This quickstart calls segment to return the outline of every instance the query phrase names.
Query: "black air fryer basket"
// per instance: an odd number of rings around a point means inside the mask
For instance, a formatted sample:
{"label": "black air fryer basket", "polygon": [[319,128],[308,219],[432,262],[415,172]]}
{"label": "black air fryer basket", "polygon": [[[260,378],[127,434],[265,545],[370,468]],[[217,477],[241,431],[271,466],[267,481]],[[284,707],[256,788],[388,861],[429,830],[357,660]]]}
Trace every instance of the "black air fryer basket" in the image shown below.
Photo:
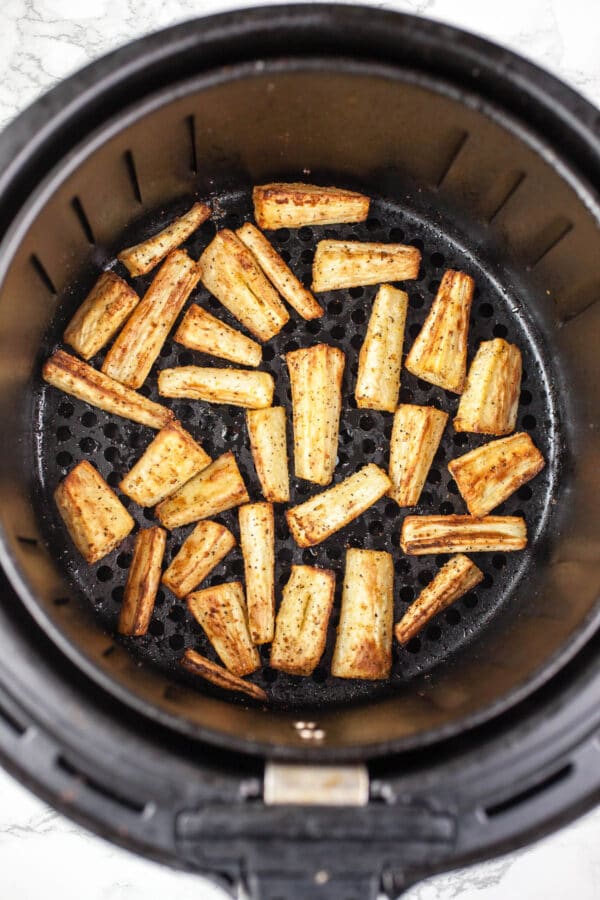
{"label": "black air fryer basket", "polygon": [[[502,49],[438,23],[357,6],[303,5],[249,10],[186,23],[125,47],[67,80],[31,107],[0,136],[0,363],[2,604],[0,608],[0,747],[4,766],[58,808],[127,848],[213,877],[233,893],[240,883],[261,898],[394,896],[421,877],[519,846],[592,806],[600,785],[598,589],[600,264],[599,240],[600,114],[550,76]],[[236,227],[251,216],[250,186],[273,179],[314,181],[361,189],[373,198],[369,219],[363,224],[276,232],[273,241],[296,273],[307,279],[317,239],[340,237],[412,243],[423,251],[419,280],[409,283],[408,340],[418,332],[446,267],[464,270],[477,280],[469,340],[471,357],[479,341],[502,336],[521,347],[524,367],[518,429],[530,432],[548,462],[543,474],[498,509],[526,517],[530,542],[525,553],[478,555],[485,581],[395,654],[390,683],[342,681],[329,675],[339,596],[324,658],[311,679],[296,679],[265,667],[256,679],[271,695],[268,708],[226,695],[181,674],[178,664],[185,647],[208,650],[182,603],[161,592],[148,636],[128,642],[113,637],[131,550],[131,540],[94,567],[82,565],[57,518],[51,492],[76,461],[88,457],[114,486],[151,438],[147,429],[92,408],[41,383],[41,363],[59,343],[64,326],[114,252],[160,228],[197,198],[209,200],[216,213],[185,245],[195,259],[219,227]],[[358,354],[375,287],[323,295],[325,318],[307,323],[295,316],[264,350],[264,368],[276,376],[276,402],[289,404],[283,353],[321,340],[345,349],[347,359],[337,481],[369,461],[386,466],[391,416],[354,408],[352,400]],[[278,516],[276,577],[283,585],[291,563],[316,563],[341,572],[347,545],[392,550],[396,569],[396,616],[402,612],[445,559],[403,556],[397,544],[404,511],[385,498],[356,522],[315,549],[301,551]],[[174,412],[213,456],[232,448],[255,500],[260,496],[246,440],[243,411],[175,401]],[[464,512],[446,463],[482,440],[447,429],[416,512]],[[458,398],[403,373],[401,399],[455,411]],[[168,340],[144,390],[156,400],[156,370],[205,360]],[[235,551],[211,574],[212,584],[242,575],[241,556]],[[200,287],[194,299],[232,323],[224,309]],[[303,500],[308,484],[292,478],[292,502]],[[148,524],[152,513],[130,506],[139,525]],[[236,514],[221,517],[235,532]]]}

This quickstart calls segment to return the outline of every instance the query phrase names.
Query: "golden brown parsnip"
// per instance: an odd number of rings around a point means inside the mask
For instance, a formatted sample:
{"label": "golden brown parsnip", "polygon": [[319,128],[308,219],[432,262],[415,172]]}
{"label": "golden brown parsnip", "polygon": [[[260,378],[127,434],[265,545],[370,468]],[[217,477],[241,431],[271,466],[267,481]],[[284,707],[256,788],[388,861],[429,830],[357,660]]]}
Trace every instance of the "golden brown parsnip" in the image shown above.
{"label": "golden brown parsnip", "polygon": [[331,670],[333,676],[342,678],[383,679],[389,677],[392,660],[392,636],[394,605],[393,589],[394,577],[393,557],[388,552],[349,548],[346,554],[346,559],[341,612]]}
{"label": "golden brown parsnip", "polygon": [[318,243],[313,262],[312,280],[312,291],[321,292],[387,282],[408,280],[418,277],[421,255],[419,250],[413,246],[398,244],[335,240],[323,240]]}
{"label": "golden brown parsnip", "polygon": [[196,304],[192,304],[186,312],[174,336],[175,341],[195,350],[236,363],[254,367],[260,365],[262,358],[262,349],[260,345],[237,330],[221,321]]}
{"label": "golden brown parsnip", "polygon": [[264,690],[257,685],[237,677],[223,667],[211,661],[195,651],[187,649],[180,662],[181,666],[192,675],[198,676],[226,690],[247,694],[254,699],[264,702],[268,701],[268,696]]}
{"label": "golden brown parsnip", "polygon": [[270,664],[272,668],[298,675],[310,675],[316,667],[325,649],[327,630],[335,593],[335,575],[333,571],[302,565],[292,565],[289,579],[283,590],[282,600],[277,614],[275,634],[271,650]]}
{"label": "golden brown parsnip", "polygon": [[160,429],[175,417],[173,412],[165,407],[146,398],[62,350],[57,350],[44,365],[42,374],[45,381],[63,391],[98,408],[155,429]]}
{"label": "golden brown parsnip", "polygon": [[401,404],[395,413],[390,444],[389,476],[392,484],[389,494],[401,507],[413,506],[417,505],[430,468],[439,445],[448,417],[447,413],[432,407],[407,404]]}
{"label": "golden brown parsnip", "polygon": [[170,530],[205,518],[209,518],[229,509],[250,501],[245,485],[233,453],[227,452],[181,487],[178,491],[163,501],[154,510],[164,527]]}
{"label": "golden brown parsnip", "polygon": [[508,343],[500,338],[481,343],[470,367],[464,392],[461,396],[456,417],[453,422],[456,431],[474,432],[502,436],[510,433],[515,429],[520,392],[522,367],[521,353],[517,346]]}
{"label": "golden brown parsnip", "polygon": [[118,625],[119,633],[131,636],[140,636],[147,633],[154,607],[160,581],[161,569],[166,543],[166,532],[161,527],[153,527],[139,531],[136,537],[131,565],[128,574]]}
{"label": "golden brown parsnip", "polygon": [[442,279],[435,299],[425,321],[406,358],[405,366],[413,375],[449,391],[460,394],[465,387],[467,360],[467,344],[470,310],[475,284],[471,277],[462,272],[447,270]]}
{"label": "golden brown parsnip", "polygon": [[114,336],[139,302],[139,295],[121,278],[113,272],[107,271],[101,274],[94,286],[69,323],[63,335],[64,341],[76,350],[84,359],[89,360]]}
{"label": "golden brown parsnip", "polygon": [[286,412],[284,407],[270,407],[265,409],[247,411],[246,416],[252,454],[254,463],[264,496],[267,501],[281,503],[289,501],[290,492],[289,487],[288,462],[286,428]]}
{"label": "golden brown parsnip", "polygon": [[272,183],[253,187],[253,197],[255,218],[259,227],[268,230],[283,228],[297,228],[308,225],[327,225],[364,221],[368,216],[370,200],[367,196],[356,192],[330,186],[326,187],[309,184],[293,183]]}
{"label": "golden brown parsnip", "polygon": [[199,227],[211,216],[211,210],[205,203],[197,202],[184,214],[174,220],[162,230],[145,241],[125,249],[116,256],[126,267],[133,277],[140,276],[149,272],[173,250],[178,247]]}
{"label": "golden brown parsnip", "polygon": [[389,285],[382,285],[376,294],[364,342],[360,351],[358,371],[355,392],[357,407],[394,412],[398,403],[404,332],[408,303],[408,294]]}
{"label": "golden brown parsnip", "polygon": [[273,641],[275,608],[274,570],[275,566],[274,545],[274,515],[272,503],[260,502],[244,505],[239,508],[240,543],[243,554],[249,627],[251,638],[256,645]]}
{"label": "golden brown parsnip", "polygon": [[235,538],[225,526],[213,521],[207,520],[199,522],[185,541],[162,576],[162,583],[176,596],[181,599],[195,589],[225,557],[236,544]]}
{"label": "golden brown parsnip", "polygon": [[158,388],[161,396],[176,398],[186,398],[220,404],[226,404],[256,409],[269,407],[272,403],[274,391],[274,380],[271,373],[238,369],[191,366],[163,369],[158,375]]}
{"label": "golden brown parsnip", "polygon": [[480,519],[467,515],[430,515],[428,516],[408,516],[404,519],[401,532],[400,545],[404,552],[410,555],[480,552],[505,552],[523,550],[527,544],[526,524],[523,518],[506,516],[488,516]]}
{"label": "golden brown parsnip", "polygon": [[187,599],[188,608],[207,636],[226,668],[235,675],[242,676],[252,673],[260,667],[260,656],[250,637],[246,605],[243,588],[240,582],[230,582],[207,588],[190,594]]}
{"label": "golden brown parsnip", "polygon": [[134,527],[134,520],[113,491],[94,467],[85,460],[77,464],[56,488],[54,495],[57,506],[73,542],[88,563],[95,563],[115,549],[127,536]]}

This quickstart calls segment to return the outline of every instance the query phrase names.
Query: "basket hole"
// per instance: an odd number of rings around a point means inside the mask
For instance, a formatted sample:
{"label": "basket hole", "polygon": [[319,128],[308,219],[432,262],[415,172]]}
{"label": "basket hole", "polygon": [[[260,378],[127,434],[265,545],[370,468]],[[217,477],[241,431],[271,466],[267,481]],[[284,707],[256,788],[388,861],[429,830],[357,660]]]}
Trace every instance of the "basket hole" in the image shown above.
{"label": "basket hole", "polygon": [[493,332],[494,337],[499,338],[506,338],[508,333],[508,329],[503,324],[499,323],[494,327]]}
{"label": "basket hole", "polygon": [[299,343],[298,341],[294,339],[287,342],[284,347],[285,352],[292,352],[298,349],[299,347]]}
{"label": "basket hole", "polygon": [[351,337],[350,343],[354,350],[360,350],[362,346],[363,342],[363,336],[360,334],[356,334]]}
{"label": "basket hole", "polygon": [[361,298],[364,294],[364,288],[359,286],[355,287],[349,289],[349,294],[352,298],[357,299]]}
{"label": "basket hole", "polygon": [[461,621],[461,616],[459,611],[455,608],[451,608],[445,611],[445,620],[450,626],[454,626],[458,625]]}
{"label": "basket hole", "polygon": [[399,512],[399,508],[395,502],[388,502],[385,507],[384,512],[386,517],[390,519],[395,519]]}
{"label": "basket hole", "polygon": [[132,560],[132,554],[127,552],[128,553],[120,553],[117,558],[117,564],[120,568],[124,569],[128,569],[130,567]]}
{"label": "basket hole", "polygon": [[417,579],[421,585],[426,586],[430,583],[433,577],[433,573],[426,569],[420,571],[417,575]]}
{"label": "basket hole", "polygon": [[278,677],[278,671],[268,666],[263,669],[262,674],[262,678],[265,683],[270,684],[274,683]]}
{"label": "basket hole", "polygon": [[478,315],[483,318],[492,318],[494,311],[492,305],[488,303],[484,303],[479,305],[477,312]]}
{"label": "basket hole", "polygon": [[109,566],[103,565],[97,570],[96,574],[97,580],[103,583],[110,581],[113,577],[113,571]]}
{"label": "basket hole", "polygon": [[410,244],[416,248],[422,253],[424,250],[424,243],[421,239],[417,238],[410,242]]}
{"label": "basket hole", "polygon": [[360,427],[363,431],[369,431],[374,427],[374,422],[371,416],[367,414],[361,416],[359,421]]}
{"label": "basket hole", "polygon": [[152,619],[148,627],[148,630],[151,635],[155,637],[161,637],[164,633],[164,624],[160,620]]}
{"label": "basket hole", "polygon": [[103,428],[103,432],[106,437],[110,439],[115,439],[119,437],[119,430],[118,426],[114,423],[107,423]]}
{"label": "basket hole", "polygon": [[91,437],[87,437],[80,440],[79,445],[80,448],[83,453],[90,454],[94,453],[98,446],[97,442]]}
{"label": "basket hole", "polygon": [[107,477],[106,481],[111,487],[115,488],[120,484],[121,478],[120,474],[116,471],[111,471]]}
{"label": "basket hole", "polygon": [[409,298],[409,302],[411,307],[417,309],[422,308],[425,302],[423,296],[416,294],[411,294]]}
{"label": "basket hole", "polygon": [[194,359],[193,354],[188,351],[184,351],[179,353],[177,358],[179,365],[184,366],[188,366],[193,364]]}
{"label": "basket hole", "polygon": [[263,355],[263,361],[268,362],[273,361],[275,354],[274,348],[266,345],[263,349],[262,357]]}
{"label": "basket hole", "polygon": [[71,429],[67,426],[62,426],[57,429],[56,435],[59,442],[65,442],[71,438]]}
{"label": "basket hole", "polygon": [[500,570],[506,566],[507,560],[505,554],[495,554],[492,558],[492,563],[494,568]]}
{"label": "basket hole", "polygon": [[432,468],[429,472],[427,476],[427,482],[431,484],[439,484],[441,481],[441,474],[438,469]]}
{"label": "basket hole", "polygon": [[120,603],[122,602],[124,595],[124,585],[119,585],[114,588],[111,593],[112,598],[115,602]]}
{"label": "basket hole", "polygon": [[337,340],[343,339],[346,333],[346,328],[340,324],[336,324],[330,331],[331,337]]}
{"label": "basket hole", "polygon": [[413,637],[406,645],[406,649],[408,653],[414,654],[418,654],[421,649],[421,640],[417,637]]}
{"label": "basket hole", "polygon": [[429,282],[428,287],[429,292],[433,294],[437,294],[437,292],[439,289],[440,285],[440,281],[436,279]]}
{"label": "basket hole", "polygon": [[323,668],[319,667],[314,670],[312,674],[312,681],[318,684],[322,684],[326,682],[328,677],[328,672]]}
{"label": "basket hole", "polygon": [[439,513],[442,515],[452,515],[454,512],[454,505],[449,501],[445,501],[440,504],[439,509]]}
{"label": "basket hole", "polygon": [[81,418],[82,424],[86,427],[92,427],[96,425],[98,420],[96,415],[94,412],[88,411],[83,414]]}
{"label": "basket hole", "polygon": [[481,582],[481,588],[488,589],[492,587],[494,583],[493,577],[488,573],[486,573],[483,578]]}
{"label": "basket hole", "polygon": [[333,545],[327,549],[327,554],[328,558],[334,561],[339,561],[342,556],[342,552],[341,548],[337,545]]}
{"label": "basket hole", "polygon": [[413,588],[409,586],[406,586],[400,589],[400,598],[403,602],[407,603],[411,603],[414,599],[415,592]]}
{"label": "basket hole", "polygon": [[351,315],[352,321],[356,324],[361,324],[365,322],[366,316],[366,312],[362,309],[358,309],[353,311]]}
{"label": "basket hole", "polygon": [[183,649],[185,642],[184,637],[179,634],[174,634],[169,637],[168,641],[170,648],[177,651]]}
{"label": "basket hole", "polygon": [[384,528],[383,523],[379,520],[373,520],[369,525],[368,530],[371,535],[376,536],[381,536],[384,532]]}
{"label": "basket hole", "polygon": [[530,405],[532,401],[532,396],[531,392],[527,390],[522,390],[520,396],[520,404],[524,406]]}
{"label": "basket hole", "polygon": [[431,625],[427,630],[426,635],[428,639],[433,642],[440,640],[442,633],[440,627],[436,625]]}
{"label": "basket hole", "polygon": [[524,485],[517,491],[517,495],[519,499],[526,501],[530,500],[533,494],[532,488],[528,485]]}
{"label": "basket hole", "polygon": [[297,233],[298,239],[306,243],[311,241],[313,237],[312,229],[306,226],[302,226]]}
{"label": "basket hole", "polygon": [[307,329],[312,335],[316,335],[320,333],[322,325],[320,319],[313,319],[307,323]]}
{"label": "basket hole", "polygon": [[465,446],[468,442],[468,434],[461,432],[459,432],[453,435],[453,443],[457,446],[461,447]]}
{"label": "basket hole", "polygon": [[363,453],[368,455],[373,454],[376,448],[376,445],[374,441],[370,439],[365,439],[362,443],[362,447]]}
{"label": "basket hole", "polygon": [[447,488],[449,493],[456,495],[459,493],[458,488],[456,483],[453,479],[449,481]]}
{"label": "basket hole", "polygon": [[405,239],[405,232],[401,228],[395,227],[390,229],[389,234],[390,241],[398,243],[402,243]]}
{"label": "basket hole", "polygon": [[382,226],[380,220],[375,217],[369,217],[366,222],[366,226],[369,231],[373,231],[378,229]]}
{"label": "basket hole", "polygon": [[478,597],[476,593],[471,593],[464,596],[463,603],[466,608],[471,609],[475,608],[478,603]]}
{"label": "basket hole", "polygon": [[74,408],[73,404],[68,401],[63,401],[59,404],[58,411],[59,415],[63,418],[71,418],[74,412]]}
{"label": "basket hole", "polygon": [[343,312],[344,307],[343,303],[338,299],[336,299],[331,301],[328,305],[327,309],[330,314],[334,315],[338,315]]}
{"label": "basket hole", "polygon": [[430,257],[430,261],[431,265],[437,268],[444,266],[445,262],[445,258],[443,254],[439,252],[434,252]]}
{"label": "basket hole", "polygon": [[[410,564],[408,560],[404,558],[401,558],[395,561],[395,570],[397,574],[405,576],[410,573]],[[393,546],[397,546],[399,543],[399,533],[395,532],[392,535],[392,542]]]}
{"label": "basket hole", "polygon": [[537,423],[536,419],[533,415],[529,414],[524,416],[522,422],[524,428],[529,431],[535,430]]}
{"label": "basket hole", "polygon": [[73,462],[73,458],[71,454],[67,451],[60,451],[56,456],[56,461],[59,466],[63,468],[67,467]]}

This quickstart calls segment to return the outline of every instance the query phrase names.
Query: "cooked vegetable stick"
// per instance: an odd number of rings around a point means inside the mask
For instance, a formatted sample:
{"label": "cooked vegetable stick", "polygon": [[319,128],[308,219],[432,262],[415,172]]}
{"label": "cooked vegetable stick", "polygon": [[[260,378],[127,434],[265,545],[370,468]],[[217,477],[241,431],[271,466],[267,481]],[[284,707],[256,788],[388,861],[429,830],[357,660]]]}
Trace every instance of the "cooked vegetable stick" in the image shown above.
{"label": "cooked vegetable stick", "polygon": [[249,627],[252,639],[255,644],[269,643],[273,640],[275,609],[274,566],[275,568],[274,545],[274,512],[272,503],[258,502],[239,507],[240,542],[244,560],[244,565]]}
{"label": "cooked vegetable stick", "polygon": [[526,524],[523,518],[506,516],[488,516],[484,518],[477,518],[467,515],[431,515],[427,516],[408,516],[403,520],[400,542],[401,549],[409,555],[439,554],[461,552],[504,552],[522,550],[527,546]]}
{"label": "cooked vegetable stick", "polygon": [[466,556],[459,554],[450,559],[438,572],[434,578],[421,592],[418,598],[409,606],[401,620],[395,626],[395,635],[400,644],[405,644],[418,633],[430,620],[480,583],[484,576],[478,567]]}
{"label": "cooked vegetable stick", "polygon": [[187,599],[188,608],[203,629],[221,660],[228,670],[238,676],[248,675],[260,667],[260,657],[257,649],[252,642],[249,631],[247,611],[243,588],[240,582],[230,582],[211,587],[190,594]]}
{"label": "cooked vegetable stick", "polygon": [[62,350],[58,350],[45,363],[42,372],[44,380],[55,387],[98,408],[155,429],[160,429],[175,417],[173,412],[165,407],[146,398]]}
{"label": "cooked vegetable stick", "polygon": [[334,240],[323,240],[318,243],[313,262],[313,271],[312,291],[320,292],[380,283],[413,279],[417,277],[419,270],[421,255],[417,248],[400,244]]}
{"label": "cooked vegetable stick", "polygon": [[135,277],[148,273],[173,250],[181,244],[199,227],[211,216],[211,208],[200,202],[196,202],[186,213],[172,221],[169,225],[145,241],[121,251],[116,257],[127,267],[130,274]]}
{"label": "cooked vegetable stick", "polygon": [[264,690],[257,685],[246,681],[232,674],[228,670],[209,660],[195,651],[188,649],[179,663],[190,673],[198,676],[226,690],[243,693],[257,700],[268,701],[268,696]]}
{"label": "cooked vegetable stick", "polygon": [[286,516],[292,535],[300,547],[308,547],[318,544],[352,521],[380,499],[389,490],[391,483],[384,471],[374,464],[368,464],[338,484],[318,494],[301,504],[288,510]]}
{"label": "cooked vegetable stick", "polygon": [[187,398],[219,404],[227,404],[256,409],[269,407],[272,403],[274,391],[274,380],[271,374],[264,372],[224,368],[189,366],[164,369],[158,375],[158,388],[161,396],[177,398]]}
{"label": "cooked vegetable stick", "polygon": [[179,313],[199,279],[199,267],[183,250],[173,250],[168,256],[151,283],[143,298],[134,311],[106,355],[102,368],[103,372],[130,387],[137,388],[144,383]]}
{"label": "cooked vegetable stick", "polygon": [[381,285],[375,298],[364,342],[360,351],[355,396],[357,407],[394,412],[397,406],[400,387],[400,377],[405,323],[408,304],[408,295],[403,291],[394,288],[389,285]]}
{"label": "cooked vegetable stick", "polygon": [[161,569],[166,543],[166,532],[161,527],[153,527],[139,531],[136,537],[132,561],[128,575],[118,625],[119,633],[132,636],[140,636],[147,633],[154,607],[160,581]]}
{"label": "cooked vegetable stick", "polygon": [[140,458],[120,482],[119,489],[141,506],[146,507],[154,506],[173,493],[195,475],[211,463],[211,459],[203,449],[182,426],[179,422],[175,421],[165,426],[148,446]]}
{"label": "cooked vegetable stick", "polygon": [[108,271],[102,273],[89,293],[70,321],[63,335],[63,340],[77,351],[84,359],[89,360],[114,336],[139,302],[140,297],[125,281],[113,272]]}
{"label": "cooked vegetable stick", "polygon": [[483,517],[541,471],[545,464],[544,458],[527,433],[521,432],[508,437],[491,441],[451,461],[448,465],[448,469],[454,479],[471,515],[478,517]]}
{"label": "cooked vegetable stick", "polygon": [[203,519],[217,515],[221,512],[250,501],[233,453],[227,452],[181,487],[178,491],[160,503],[155,509],[155,513],[163,525],[170,530]]}
{"label": "cooked vegetable stick", "polygon": [[176,596],[181,599],[195,589],[224,558],[236,544],[235,538],[226,527],[216,522],[208,520],[199,522],[183,544],[162,577],[162,582]]}
{"label": "cooked vegetable stick", "polygon": [[392,660],[392,636],[394,605],[393,589],[394,579],[393,559],[391,553],[351,548],[347,550],[341,612],[331,670],[333,676],[343,678],[382,679],[389,677]]}
{"label": "cooked vegetable stick", "polygon": [[265,499],[271,502],[288,502],[290,494],[289,485],[286,428],[286,412],[284,407],[270,407],[262,410],[247,410],[246,417],[252,454],[254,463]]}
{"label": "cooked vegetable stick", "polygon": [[522,366],[521,353],[519,348],[499,338],[481,342],[469,369],[465,389],[460,399],[457,414],[453,421],[455,430],[496,435],[510,434],[515,429],[520,392]]}
{"label": "cooked vegetable stick", "polygon": [[252,254],[231,230],[223,229],[215,237],[202,254],[198,263],[203,284],[255,337],[262,341],[268,341],[280,331],[289,319],[289,314],[276,291],[258,265]]}
{"label": "cooked vegetable stick", "polygon": [[316,300],[309,290],[305,288],[267,239],[252,223],[246,222],[236,233],[239,238],[252,253],[263,271],[281,295],[296,312],[305,319],[309,320],[320,317],[324,314],[324,310]]}
{"label": "cooked vegetable stick", "polygon": [[318,664],[325,648],[328,624],[333,603],[335,588],[335,575],[332,571],[304,565],[292,565],[289,579],[283,590],[282,600],[277,615],[275,634],[271,650],[270,664],[273,668],[297,675],[310,675]]}
{"label": "cooked vegetable stick", "polygon": [[390,447],[389,475],[392,485],[389,494],[401,507],[414,506],[418,503],[425,481],[441,439],[449,414],[435,408],[401,403],[394,416]]}
{"label": "cooked vegetable stick", "polygon": [[292,396],[294,443],[295,476],[323,485],[331,483],[336,462],[342,399],[341,395],[345,356],[341,349],[322,344],[286,353],[285,357],[289,372]]}
{"label": "cooked vegetable stick", "polygon": [[113,491],[94,467],[85,460],[77,464],[56,488],[54,496],[60,514],[75,545],[88,563],[95,563],[115,549],[127,536],[135,525],[134,520]]}
{"label": "cooked vegetable stick", "polygon": [[364,221],[368,216],[370,200],[367,196],[345,189],[292,182],[294,183],[272,183],[254,187],[253,192],[254,212],[256,220],[260,228],[271,230],[284,227],[297,228],[307,225],[327,225]]}
{"label": "cooked vegetable stick", "polygon": [[244,365],[253,366],[260,365],[262,358],[262,349],[260,345],[237,330],[224,323],[194,303],[187,311],[174,336],[174,340],[190,348],[213,356]]}
{"label": "cooked vegetable stick", "polygon": [[471,277],[461,272],[447,270],[442,279],[437,294],[424,323],[407,356],[405,366],[413,375],[447,390],[460,394],[465,387],[467,358],[467,343],[470,310],[475,284]]}

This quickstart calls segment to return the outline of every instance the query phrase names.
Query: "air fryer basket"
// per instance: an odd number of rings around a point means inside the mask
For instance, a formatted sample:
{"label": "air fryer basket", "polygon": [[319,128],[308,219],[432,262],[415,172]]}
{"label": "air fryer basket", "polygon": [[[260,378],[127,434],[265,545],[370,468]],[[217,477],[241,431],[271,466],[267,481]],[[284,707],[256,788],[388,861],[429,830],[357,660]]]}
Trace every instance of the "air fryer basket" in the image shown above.
{"label": "air fryer basket", "polygon": [[[406,823],[420,821],[424,850],[412,855],[415,869],[428,871],[468,852],[457,826],[457,799],[448,813],[417,804],[400,813],[389,781],[400,752],[408,774],[432,759],[424,748],[435,744],[451,780],[458,747],[472,755],[475,736],[514,726],[576,665],[597,627],[598,556],[598,290],[598,118],[594,110],[547,76],[503,51],[439,25],[370,9],[306,5],[249,11],[182,26],[124,49],[73,78],[21,118],[2,138],[0,294],[1,548],[6,584],[7,636],[28,622],[29,660],[48,659],[68,683],[63,741],[75,743],[73,677],[87,703],[130,730],[115,784],[128,768],[125,759],[142,734],[147,771],[164,755],[202,752],[204,778],[234,802],[260,795],[259,762],[236,756],[237,781],[214,775],[214,758],[204,743],[272,758],[342,761],[388,756],[371,795],[387,802],[354,821],[353,841],[374,841],[373,870],[381,869],[377,840],[386,829],[386,854],[411,832]],[[408,340],[417,333],[445,267],[462,268],[476,278],[469,355],[481,340],[505,336],[523,350],[524,372],[518,427],[530,432],[548,460],[544,473],[505,503],[500,512],[525,514],[531,540],[525,554],[478,556],[486,577],[480,588],[435,620],[420,638],[396,653],[390,685],[344,682],[328,676],[333,627],[324,660],[311,679],[297,679],[266,669],[257,678],[273,699],[267,708],[231,698],[181,676],[177,664],[185,646],[207,648],[181,603],[162,593],[147,638],[116,642],[113,633],[132,540],[92,569],[83,565],[70,546],[52,504],[52,490],[77,459],[89,458],[114,485],[152,437],[148,430],[92,409],[41,384],[40,365],[58,342],[66,321],[117,249],[154,231],[197,197],[210,200],[216,214],[187,243],[195,258],[218,227],[234,227],[250,216],[249,187],[275,177],[359,187],[373,197],[370,219],[362,225],[277,232],[273,241],[305,280],[316,242],[322,235],[405,241],[423,249],[423,267],[409,291]],[[265,369],[275,374],[277,400],[289,401],[283,352],[323,339],[348,353],[337,480],[370,460],[385,465],[392,417],[355,409],[351,401],[357,356],[374,288],[325,294],[325,320],[305,323],[296,316],[264,350]],[[443,559],[405,557],[397,546],[403,511],[384,499],[357,522],[313,551],[299,550],[281,521],[277,535],[277,576],[281,584],[291,562],[316,562],[341,572],[346,545],[392,549],[396,568],[396,612],[401,612]],[[175,413],[213,455],[233,448],[254,498],[259,496],[240,411],[175,401]],[[417,511],[450,512],[464,509],[445,464],[482,440],[447,430]],[[162,843],[162,825],[139,840],[146,850],[195,865],[205,823],[185,817],[177,850]],[[457,398],[403,373],[401,398],[454,411]],[[155,398],[157,369],[205,360],[169,340],[146,386]],[[20,657],[3,662],[25,698],[35,696],[42,664],[29,671]],[[247,819],[238,810],[235,834],[225,803],[210,825],[239,848]],[[293,819],[262,818],[262,833],[302,839]],[[241,575],[241,557],[235,552],[211,575],[214,583]],[[227,313],[200,288],[193,298],[227,319]],[[470,854],[486,843],[465,817]],[[305,497],[306,483],[292,481],[293,502]],[[310,834],[335,833],[334,817]],[[130,508],[142,527],[151,513]],[[234,512],[222,520],[236,531]],[[136,812],[150,818],[145,799]],[[9,721],[22,721],[7,703]],[[477,774],[469,791],[486,782]],[[217,767],[229,768],[224,750]],[[99,818],[80,808],[86,822]]]}

